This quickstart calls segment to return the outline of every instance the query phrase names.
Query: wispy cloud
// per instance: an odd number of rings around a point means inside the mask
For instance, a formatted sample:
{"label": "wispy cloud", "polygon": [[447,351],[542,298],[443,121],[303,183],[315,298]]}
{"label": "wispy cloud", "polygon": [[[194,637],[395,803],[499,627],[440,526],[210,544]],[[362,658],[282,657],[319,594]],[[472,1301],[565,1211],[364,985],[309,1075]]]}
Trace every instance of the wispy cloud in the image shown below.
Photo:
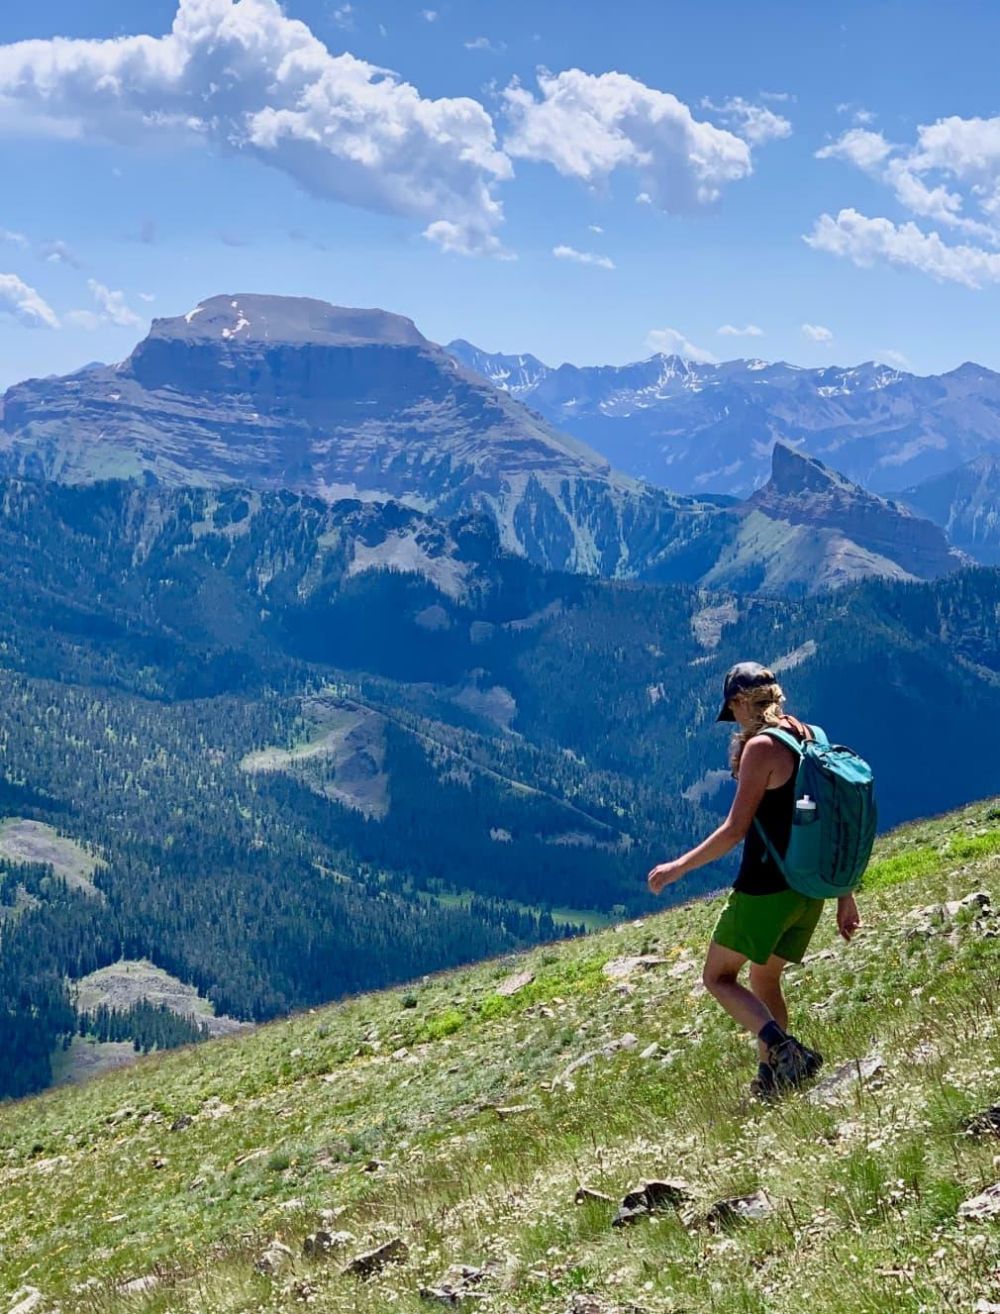
{"label": "wispy cloud", "polygon": [[836,217],[824,214],[805,238],[807,244],[816,249],[848,258],[861,267],[870,266],[880,261],[925,273],[940,281],[956,282],[973,289],[1000,281],[1000,254],[967,244],[948,245],[937,232],[926,232],[911,221],[899,225],[884,217],[870,218],[851,208],[840,210]]}
{"label": "wispy cloud", "polygon": [[750,322],[741,328],[728,323],[719,327],[716,331],[720,336],[737,337],[758,337],[763,336],[763,330],[758,326]]}
{"label": "wispy cloud", "polygon": [[606,256],[596,253],[578,250],[568,245],[560,244],[553,248],[552,253],[557,259],[575,262],[580,264],[593,266],[608,270],[614,270],[616,266],[613,260]]}
{"label": "wispy cloud", "polygon": [[505,42],[496,42],[485,36],[480,35],[464,42],[465,48],[470,50],[481,51],[500,54],[507,50],[507,46]]}
{"label": "wispy cloud", "polygon": [[804,322],[801,326],[801,331],[804,337],[818,344],[828,344],[833,341],[834,335],[830,329],[824,326]]}
{"label": "wispy cloud", "polygon": [[646,345],[653,351],[669,355],[678,355],[697,363],[713,364],[718,363],[718,358],[708,350],[697,346],[678,330],[669,327],[650,330],[646,338]]}
{"label": "wispy cloud", "polygon": [[69,311],[64,318],[66,323],[82,329],[93,330],[106,324],[111,324],[117,327],[140,327],[144,321],[126,304],[124,293],[119,290],[113,290],[95,279],[88,279],[88,288],[99,310],[76,309]]}
{"label": "wispy cloud", "polygon": [[763,106],[749,102],[737,95],[717,104],[707,97],[701,101],[702,108],[715,112],[727,126],[750,143],[758,145],[791,135],[792,125],[788,119]]}
{"label": "wispy cloud", "polygon": [[10,315],[25,327],[55,329],[59,327],[59,321],[55,312],[36,289],[26,283],[16,275],[8,273],[0,273],[0,312]]}

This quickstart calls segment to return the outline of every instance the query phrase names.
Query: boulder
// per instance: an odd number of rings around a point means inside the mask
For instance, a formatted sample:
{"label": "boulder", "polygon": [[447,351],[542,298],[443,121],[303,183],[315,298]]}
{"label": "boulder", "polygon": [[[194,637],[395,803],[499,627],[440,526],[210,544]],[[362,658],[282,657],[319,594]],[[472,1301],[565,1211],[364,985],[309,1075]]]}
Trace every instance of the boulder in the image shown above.
{"label": "boulder", "polygon": [[402,1262],[407,1258],[409,1251],[404,1241],[396,1236],[371,1250],[356,1256],[343,1270],[343,1274],[366,1278],[381,1270],[387,1263]]}
{"label": "boulder", "polygon": [[293,1251],[286,1245],[276,1239],[271,1241],[255,1262],[255,1267],[258,1272],[269,1275],[273,1275],[290,1262],[293,1257]]}
{"label": "boulder", "polygon": [[1000,1181],[987,1188],[978,1195],[964,1201],[958,1208],[958,1217],[981,1220],[992,1219],[1000,1219]]}
{"label": "boulder", "polygon": [[836,1100],[853,1087],[859,1084],[868,1082],[885,1068],[885,1062],[879,1054],[873,1054],[864,1058],[852,1060],[840,1065],[817,1083],[809,1093],[808,1098],[815,1103],[828,1103]]}
{"label": "boulder", "polygon": [[516,973],[510,974],[497,985],[495,993],[501,996],[508,997],[514,995],[534,981],[534,974],[528,970]]}
{"label": "boulder", "polygon": [[473,1293],[473,1289],[482,1282],[487,1275],[490,1266],[483,1268],[460,1264],[456,1264],[451,1266],[435,1286],[420,1288],[419,1294],[422,1299],[450,1306],[457,1306]]}
{"label": "boulder", "polygon": [[633,956],[625,956],[610,960],[603,965],[602,971],[605,977],[612,981],[621,981],[639,971],[648,969],[665,964],[668,960],[661,956],[648,954]]}
{"label": "boulder", "polygon": [[177,1117],[170,1126],[170,1131],[175,1133],[184,1130],[192,1125],[194,1119],[189,1115],[185,1114]]}
{"label": "boulder", "polygon": [[7,1314],[31,1314],[39,1308],[43,1302],[44,1298],[41,1292],[34,1287],[26,1286],[16,1291],[13,1297],[14,1302]]}
{"label": "boulder", "polygon": [[691,1199],[691,1192],[687,1183],[677,1180],[651,1180],[634,1187],[624,1196],[612,1222],[612,1227],[622,1227],[652,1213],[670,1209],[676,1209]]}
{"label": "boulder", "polygon": [[141,1295],[153,1290],[159,1286],[161,1280],[156,1274],[148,1274],[124,1282],[119,1289],[120,1293],[124,1295]]}
{"label": "boulder", "polygon": [[306,1257],[315,1258],[326,1256],[336,1249],[340,1248],[348,1244],[354,1239],[353,1234],[347,1231],[332,1232],[325,1229],[320,1229],[306,1237],[303,1243],[303,1252]]}
{"label": "boulder", "polygon": [[964,1129],[969,1136],[986,1136],[990,1135],[1000,1137],[1000,1104],[997,1104],[971,1116],[965,1120]]}
{"label": "boulder", "polygon": [[760,1189],[752,1194],[724,1199],[714,1203],[705,1216],[705,1222],[712,1226],[725,1226],[765,1218],[774,1212],[775,1208],[774,1202],[764,1189]]}

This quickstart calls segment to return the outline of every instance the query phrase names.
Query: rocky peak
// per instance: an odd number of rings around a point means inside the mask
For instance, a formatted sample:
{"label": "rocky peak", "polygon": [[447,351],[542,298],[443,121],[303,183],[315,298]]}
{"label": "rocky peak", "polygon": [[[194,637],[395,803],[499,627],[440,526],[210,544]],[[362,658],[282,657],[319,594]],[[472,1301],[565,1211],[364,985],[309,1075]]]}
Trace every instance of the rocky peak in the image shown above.
{"label": "rocky peak", "polygon": [[745,502],[746,511],[758,510],[772,519],[825,531],[832,531],[919,578],[931,578],[955,569],[964,562],[963,555],[950,547],[943,531],[929,520],[921,519],[899,504],[867,491],[817,460],[780,441],[773,447],[771,479]]}

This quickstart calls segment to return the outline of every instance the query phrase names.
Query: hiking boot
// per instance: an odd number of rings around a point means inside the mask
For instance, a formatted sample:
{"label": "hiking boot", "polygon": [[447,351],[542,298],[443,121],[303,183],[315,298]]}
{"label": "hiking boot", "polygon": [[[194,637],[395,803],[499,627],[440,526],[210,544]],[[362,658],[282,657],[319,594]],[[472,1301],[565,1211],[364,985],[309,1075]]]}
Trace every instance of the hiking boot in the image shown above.
{"label": "hiking boot", "polygon": [[763,1102],[768,1102],[775,1099],[780,1093],[773,1069],[768,1062],[760,1062],[757,1075],[751,1082],[750,1087],[751,1096]]}
{"label": "hiking boot", "polygon": [[767,1060],[779,1089],[793,1088],[802,1084],[814,1075],[822,1061],[821,1056],[807,1049],[793,1036],[786,1036],[781,1040],[769,1047]]}

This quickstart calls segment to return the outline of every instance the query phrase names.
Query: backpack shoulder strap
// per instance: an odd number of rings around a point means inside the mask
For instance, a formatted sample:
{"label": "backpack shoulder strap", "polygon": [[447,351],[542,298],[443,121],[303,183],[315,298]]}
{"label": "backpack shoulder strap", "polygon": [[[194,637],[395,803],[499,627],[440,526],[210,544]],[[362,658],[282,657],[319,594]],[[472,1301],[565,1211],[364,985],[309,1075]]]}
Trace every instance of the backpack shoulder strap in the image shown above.
{"label": "backpack shoulder strap", "polygon": [[820,746],[825,747],[829,746],[829,740],[824,730],[819,725],[810,725],[809,728],[812,732],[813,740]]}
{"label": "backpack shoulder strap", "polygon": [[776,727],[766,727],[759,732],[766,735],[784,744],[795,752],[800,758],[803,754],[803,745],[795,736],[788,732]]}

